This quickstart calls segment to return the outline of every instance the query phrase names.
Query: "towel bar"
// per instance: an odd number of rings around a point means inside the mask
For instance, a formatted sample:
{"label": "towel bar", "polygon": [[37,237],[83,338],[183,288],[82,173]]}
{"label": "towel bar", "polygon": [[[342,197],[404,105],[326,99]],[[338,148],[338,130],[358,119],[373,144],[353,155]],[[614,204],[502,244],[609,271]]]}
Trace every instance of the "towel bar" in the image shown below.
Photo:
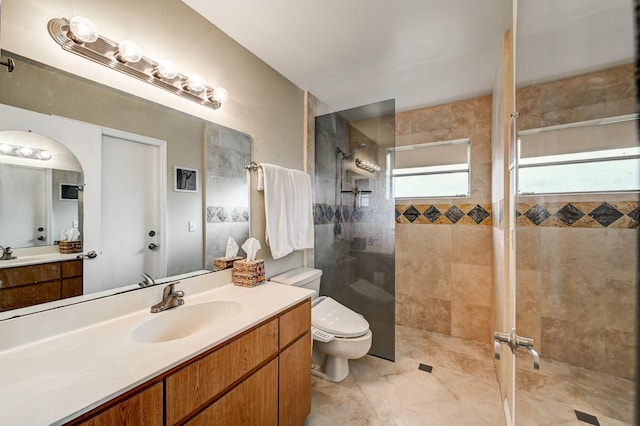
{"label": "towel bar", "polygon": [[259,167],[259,165],[255,162],[252,161],[250,164],[244,166],[244,169],[252,171],[257,171]]}

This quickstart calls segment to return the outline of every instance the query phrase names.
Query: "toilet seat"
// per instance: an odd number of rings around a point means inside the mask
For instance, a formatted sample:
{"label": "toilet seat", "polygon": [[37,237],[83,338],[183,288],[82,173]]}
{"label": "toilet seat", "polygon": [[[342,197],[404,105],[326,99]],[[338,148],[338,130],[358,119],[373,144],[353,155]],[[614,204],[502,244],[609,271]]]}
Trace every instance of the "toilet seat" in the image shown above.
{"label": "toilet seat", "polygon": [[362,336],[368,332],[369,328],[369,324],[365,318],[331,298],[326,296],[322,296],[313,301],[312,310],[312,326],[323,334],[318,333],[317,340],[324,341],[331,341],[334,337],[343,338],[352,338]]}

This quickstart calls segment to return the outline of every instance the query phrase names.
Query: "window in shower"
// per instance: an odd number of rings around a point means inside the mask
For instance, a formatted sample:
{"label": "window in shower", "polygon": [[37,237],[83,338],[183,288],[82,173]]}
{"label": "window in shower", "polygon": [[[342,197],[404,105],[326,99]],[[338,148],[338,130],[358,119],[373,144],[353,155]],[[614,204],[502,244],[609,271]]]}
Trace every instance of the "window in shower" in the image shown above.
{"label": "window in shower", "polygon": [[395,199],[410,198],[465,197],[469,197],[470,185],[470,139],[460,139],[447,141],[409,145],[397,147],[388,153],[388,159],[395,155],[395,166],[393,170]]}
{"label": "window in shower", "polygon": [[640,149],[637,145],[636,115],[632,115],[589,122],[571,124],[521,132],[519,136],[519,164],[518,191],[520,195],[640,191]]}

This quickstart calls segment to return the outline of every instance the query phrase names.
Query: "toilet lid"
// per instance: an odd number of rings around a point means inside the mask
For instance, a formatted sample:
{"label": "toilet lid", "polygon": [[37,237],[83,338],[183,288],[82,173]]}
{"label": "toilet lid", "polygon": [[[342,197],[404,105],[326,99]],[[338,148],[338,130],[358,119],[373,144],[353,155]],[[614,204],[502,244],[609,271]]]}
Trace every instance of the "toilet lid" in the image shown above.
{"label": "toilet lid", "polygon": [[338,337],[358,337],[363,335],[369,330],[369,324],[364,317],[341,304],[329,297],[324,296],[315,300],[312,309],[312,326],[332,334]]}

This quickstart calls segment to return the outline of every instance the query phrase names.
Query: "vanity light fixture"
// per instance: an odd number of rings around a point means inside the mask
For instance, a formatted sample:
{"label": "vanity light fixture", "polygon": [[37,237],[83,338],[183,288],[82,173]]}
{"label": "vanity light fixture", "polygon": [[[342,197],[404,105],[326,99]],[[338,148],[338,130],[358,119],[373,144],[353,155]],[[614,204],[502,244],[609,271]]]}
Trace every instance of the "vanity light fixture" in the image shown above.
{"label": "vanity light fixture", "polygon": [[367,171],[373,173],[377,172],[381,170],[381,167],[377,164],[374,163],[367,160],[362,160],[358,158],[357,157],[355,163],[358,168],[359,168]]}
{"label": "vanity light fixture", "polygon": [[0,146],[0,155],[4,155],[23,158],[46,161],[54,157],[50,151],[41,149],[22,146],[13,145],[5,143],[1,143]]}
{"label": "vanity light fixture", "polygon": [[99,34],[96,27],[89,19],[82,17],[68,18],[55,18],[49,21],[48,28],[51,37],[65,50],[105,66],[111,68],[182,97],[217,110],[228,98],[228,92],[222,87],[213,88],[206,85],[205,81],[200,75],[194,74],[188,76],[179,73],[175,64],[167,59],[156,61],[143,55],[140,47],[132,41],[127,40],[117,43]]}

